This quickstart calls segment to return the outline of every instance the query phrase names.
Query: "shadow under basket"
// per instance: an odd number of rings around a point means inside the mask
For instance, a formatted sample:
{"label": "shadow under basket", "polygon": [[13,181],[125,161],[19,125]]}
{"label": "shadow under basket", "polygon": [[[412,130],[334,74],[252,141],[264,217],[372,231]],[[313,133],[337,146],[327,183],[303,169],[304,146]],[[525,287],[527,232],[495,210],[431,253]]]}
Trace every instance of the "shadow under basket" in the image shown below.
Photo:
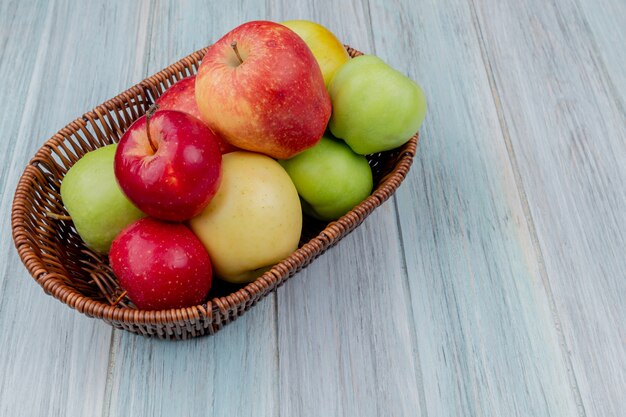
{"label": "shadow under basket", "polygon": [[[214,333],[241,315],[361,224],[364,219],[392,195],[408,173],[414,157],[418,140],[417,134],[406,144],[394,150],[367,156],[374,175],[374,191],[367,199],[337,221],[327,223],[314,220],[305,216],[299,249],[251,283],[235,286],[216,280],[205,304],[184,308],[155,311],[137,309],[123,294],[105,256],[98,255],[86,247],[77,233],[63,206],[60,195],[60,184],[66,172],[85,153],[119,141],[125,130],[146,111],[156,98],[177,81],[197,72],[201,60],[206,52],[205,48],[186,57],[104,103],[70,123],[47,141],[30,161],[21,177],[15,193],[11,215],[13,239],[21,259],[31,275],[46,292],[74,309],[89,316],[101,319],[115,327],[146,336],[155,336],[166,339],[183,339]],[[352,57],[362,54],[345,46]]]}

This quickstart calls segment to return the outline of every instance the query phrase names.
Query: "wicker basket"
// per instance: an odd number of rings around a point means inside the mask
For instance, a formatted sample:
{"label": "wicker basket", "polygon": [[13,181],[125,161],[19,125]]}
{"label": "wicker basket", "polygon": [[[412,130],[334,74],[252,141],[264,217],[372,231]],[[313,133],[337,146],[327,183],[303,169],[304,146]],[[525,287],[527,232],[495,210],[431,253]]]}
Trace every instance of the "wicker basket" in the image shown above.
{"label": "wicker basket", "polygon": [[[251,283],[244,286],[232,286],[216,280],[206,303],[186,308],[157,311],[137,310],[129,300],[125,299],[105,256],[101,256],[86,248],[76,232],[64,209],[59,192],[62,179],[69,168],[84,154],[97,148],[119,141],[124,131],[173,83],[196,72],[206,48],[188,56],[104,103],[67,125],[44,144],[28,164],[18,184],[12,207],[12,229],[14,242],[22,261],[32,276],[48,294],[86,315],[102,319],[116,328],[124,329],[134,333],[168,339],[183,339],[214,333],[249,309],[259,300],[278,287],[353,230],[375,209],[391,196],[403,180],[410,168],[418,141],[417,133],[407,144],[395,150],[368,156],[374,175],[375,189],[372,195],[339,220],[331,223],[323,223],[305,217],[299,249]],[[346,46],[352,57],[362,53]]]}

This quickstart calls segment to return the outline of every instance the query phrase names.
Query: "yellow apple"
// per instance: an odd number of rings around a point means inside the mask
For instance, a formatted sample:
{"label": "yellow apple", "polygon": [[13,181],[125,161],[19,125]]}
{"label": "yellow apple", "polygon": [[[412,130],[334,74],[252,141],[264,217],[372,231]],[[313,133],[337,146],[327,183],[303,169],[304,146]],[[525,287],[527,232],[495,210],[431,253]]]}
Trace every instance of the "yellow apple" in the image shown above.
{"label": "yellow apple", "polygon": [[220,278],[229,282],[238,283],[251,282],[271,266],[284,258],[297,249],[302,227],[302,211],[297,191],[287,172],[272,158],[256,153],[238,151],[223,155],[221,183],[216,194],[202,213],[190,220],[190,227],[203,243],[209,253],[215,274]]}
{"label": "yellow apple", "polygon": [[318,63],[321,69],[325,84],[327,87],[336,70],[342,65],[347,62],[350,58],[342,43],[335,37],[335,35],[323,26],[314,22],[303,20],[289,20],[281,23],[295,32],[302,38],[312,52]]}

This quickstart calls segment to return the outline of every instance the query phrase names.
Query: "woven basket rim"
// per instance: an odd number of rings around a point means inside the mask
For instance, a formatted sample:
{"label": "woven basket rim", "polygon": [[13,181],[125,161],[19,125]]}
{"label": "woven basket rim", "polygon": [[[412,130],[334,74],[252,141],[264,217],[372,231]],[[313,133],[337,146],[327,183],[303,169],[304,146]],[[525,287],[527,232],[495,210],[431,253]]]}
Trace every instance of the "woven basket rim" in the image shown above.
{"label": "woven basket rim", "polygon": [[[172,69],[179,70],[185,66],[189,67],[202,59],[209,47],[205,47],[187,56],[129,88],[85,113],[60,130],[44,143],[29,162],[19,180],[14,196],[11,213],[12,237],[21,260],[31,275],[46,292],[70,307],[89,316],[110,321],[121,321],[130,323],[162,325],[194,321],[204,317],[210,320],[216,314],[226,315],[243,306],[257,295],[274,290],[286,276],[297,273],[302,265],[298,258],[310,260],[340,240],[347,233],[354,229],[374,210],[392,195],[407,175],[414,158],[419,137],[418,132],[405,144],[401,147],[398,161],[392,171],[380,181],[379,185],[370,196],[338,220],[328,223],[322,231],[252,282],[232,293],[225,296],[215,297],[200,305],[162,310],[144,310],[112,305],[86,296],[67,284],[60,278],[58,273],[50,271],[28,242],[23,219],[30,211],[21,201],[32,189],[32,184],[38,170],[39,160],[49,156],[49,148],[68,141],[62,133],[71,127],[86,127],[88,121],[96,119],[107,110],[126,102],[129,95],[138,95],[145,92],[153,83],[161,83],[170,77],[169,73]],[[360,55],[359,51],[345,45],[348,51]]]}

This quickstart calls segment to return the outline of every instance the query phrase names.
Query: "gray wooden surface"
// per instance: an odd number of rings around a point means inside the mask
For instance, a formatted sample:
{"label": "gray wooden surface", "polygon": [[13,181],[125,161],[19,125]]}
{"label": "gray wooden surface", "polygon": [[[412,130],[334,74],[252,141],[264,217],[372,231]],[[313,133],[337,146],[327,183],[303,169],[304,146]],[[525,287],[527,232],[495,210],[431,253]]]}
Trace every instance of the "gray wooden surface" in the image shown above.
{"label": "gray wooden surface", "polygon": [[[21,2],[0,1],[0,416],[579,416],[626,416],[626,50],[626,3],[622,0],[482,0],[265,1],[185,2],[32,0]],[[48,137],[80,114],[181,57],[210,43],[242,22],[255,19],[283,20],[303,17],[326,25],[344,42],[381,58],[421,83],[429,99],[429,109],[413,170],[397,193],[350,236],[237,321],[212,337],[174,343],[140,338],[78,314],[42,292],[21,264],[10,238],[10,207],[16,183],[27,161]]]}

